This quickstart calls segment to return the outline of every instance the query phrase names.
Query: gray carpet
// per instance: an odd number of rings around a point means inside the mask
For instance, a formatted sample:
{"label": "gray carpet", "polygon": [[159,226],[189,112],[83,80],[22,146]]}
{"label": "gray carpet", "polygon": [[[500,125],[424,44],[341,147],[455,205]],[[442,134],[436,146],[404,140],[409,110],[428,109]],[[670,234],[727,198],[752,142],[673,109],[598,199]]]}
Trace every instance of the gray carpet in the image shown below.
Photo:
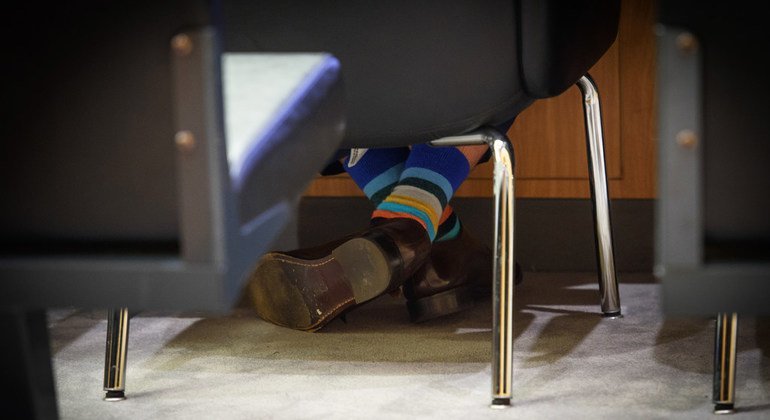
{"label": "gray carpet", "polygon": [[[616,321],[599,318],[594,274],[527,273],[525,281],[516,291],[514,375],[514,406],[506,410],[490,410],[490,305],[489,301],[467,312],[417,326],[409,323],[401,300],[385,296],[349,314],[347,322],[335,321],[319,334],[297,332],[270,325],[255,317],[248,308],[238,307],[230,316],[212,317],[189,313],[141,313],[132,319],[127,372],[127,400],[115,403],[103,402],[101,388],[106,322],[102,311],[56,310],[49,315],[60,413],[64,419],[215,418],[219,419],[416,418],[454,419],[499,418],[628,418],[709,418],[713,351],[713,319],[664,319],[659,310],[659,287],[648,274],[621,275],[621,294],[625,317]],[[737,386],[738,413],[732,418],[770,418],[770,320],[744,317],[740,323]]]}

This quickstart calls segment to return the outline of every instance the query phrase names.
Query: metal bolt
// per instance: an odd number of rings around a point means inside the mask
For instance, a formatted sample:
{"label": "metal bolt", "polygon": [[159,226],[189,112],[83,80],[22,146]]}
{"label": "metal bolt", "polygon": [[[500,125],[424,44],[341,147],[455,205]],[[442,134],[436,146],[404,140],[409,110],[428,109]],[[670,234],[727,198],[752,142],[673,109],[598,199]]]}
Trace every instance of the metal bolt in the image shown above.
{"label": "metal bolt", "polygon": [[688,32],[683,32],[677,36],[676,41],[677,48],[681,51],[685,53],[694,53],[698,48],[698,41],[696,37],[692,33]]}
{"label": "metal bolt", "polygon": [[171,47],[175,53],[179,56],[185,56],[189,55],[192,51],[193,47],[193,43],[191,38],[186,34],[177,34],[172,38],[171,43]]}
{"label": "metal bolt", "polygon": [[677,133],[676,139],[677,143],[681,148],[686,149],[692,150],[696,147],[698,142],[698,138],[696,134],[693,130],[686,129]]}
{"label": "metal bolt", "polygon": [[179,151],[183,153],[190,153],[195,149],[196,143],[194,136],[190,131],[185,130],[175,133],[175,143]]}

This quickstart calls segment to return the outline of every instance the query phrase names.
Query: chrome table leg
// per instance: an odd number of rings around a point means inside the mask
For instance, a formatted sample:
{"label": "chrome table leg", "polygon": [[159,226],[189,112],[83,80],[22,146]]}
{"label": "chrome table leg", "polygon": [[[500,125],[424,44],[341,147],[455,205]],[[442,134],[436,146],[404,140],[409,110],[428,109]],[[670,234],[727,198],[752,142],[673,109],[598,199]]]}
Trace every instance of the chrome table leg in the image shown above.
{"label": "chrome table leg", "polygon": [[589,75],[581,77],[577,84],[583,96],[583,102],[589,165],[589,175],[593,208],[601,301],[601,309],[605,317],[621,317],[621,309],[615,265],[611,223],[610,207],[604,150],[604,146],[599,95],[595,84]]}
{"label": "chrome table leg", "polygon": [[494,211],[494,233],[495,249],[493,275],[494,280],[493,305],[493,317],[492,408],[504,408],[510,406],[513,368],[512,362],[513,350],[513,311],[515,272],[514,239],[514,158],[512,146],[506,136],[492,129],[485,129],[468,135],[442,138],[430,143],[436,146],[456,146],[472,144],[488,144],[493,153],[494,167],[493,187],[495,204]]}
{"label": "chrome table leg", "polygon": [[715,342],[714,367],[713,392],[714,414],[730,414],[734,412],[735,377],[735,370],[737,339],[738,318],[737,313],[719,313],[717,316]]}
{"label": "chrome table leg", "polygon": [[104,375],[104,389],[106,393],[104,399],[107,401],[119,401],[125,399],[125,380],[127,349],[129,330],[129,314],[127,308],[109,309],[108,318]]}

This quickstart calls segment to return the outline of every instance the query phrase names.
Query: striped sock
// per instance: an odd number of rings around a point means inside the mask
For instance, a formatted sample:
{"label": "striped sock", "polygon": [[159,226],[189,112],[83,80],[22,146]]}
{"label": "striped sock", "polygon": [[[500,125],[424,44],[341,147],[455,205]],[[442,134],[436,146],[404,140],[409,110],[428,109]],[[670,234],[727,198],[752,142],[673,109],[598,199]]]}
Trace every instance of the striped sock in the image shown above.
{"label": "striped sock", "polygon": [[449,201],[459,186],[468,176],[470,169],[467,159],[457,148],[436,148],[423,144],[413,146],[410,153],[398,183],[387,197],[377,206],[372,218],[410,218],[419,222],[427,231],[431,241],[436,239],[442,215]]}
{"label": "striped sock", "polygon": [[453,239],[460,235],[461,228],[461,223],[459,218],[453,210],[452,205],[447,205],[441,218],[440,221],[435,242],[440,242]]}
{"label": "striped sock", "polygon": [[343,164],[346,171],[369,199],[377,206],[388,196],[399,180],[410,152],[409,147],[396,148],[369,149],[350,167],[350,157],[346,158]]}

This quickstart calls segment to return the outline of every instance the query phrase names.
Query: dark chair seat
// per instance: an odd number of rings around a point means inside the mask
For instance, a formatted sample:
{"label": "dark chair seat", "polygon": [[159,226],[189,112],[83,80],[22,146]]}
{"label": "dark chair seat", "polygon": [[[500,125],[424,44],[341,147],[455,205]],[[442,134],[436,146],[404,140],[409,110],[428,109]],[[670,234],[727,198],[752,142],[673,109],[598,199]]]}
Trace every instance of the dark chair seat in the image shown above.
{"label": "dark chair seat", "polygon": [[616,38],[620,2],[588,0],[573,2],[526,0],[372,1],[251,1],[229,0],[223,3],[226,26],[225,49],[229,51],[320,51],[332,53],[341,61],[346,88],[347,126],[344,146],[384,147],[427,142],[437,138],[469,132],[483,125],[494,125],[512,119],[535,99],[557,95],[576,83],[601,56]]}

